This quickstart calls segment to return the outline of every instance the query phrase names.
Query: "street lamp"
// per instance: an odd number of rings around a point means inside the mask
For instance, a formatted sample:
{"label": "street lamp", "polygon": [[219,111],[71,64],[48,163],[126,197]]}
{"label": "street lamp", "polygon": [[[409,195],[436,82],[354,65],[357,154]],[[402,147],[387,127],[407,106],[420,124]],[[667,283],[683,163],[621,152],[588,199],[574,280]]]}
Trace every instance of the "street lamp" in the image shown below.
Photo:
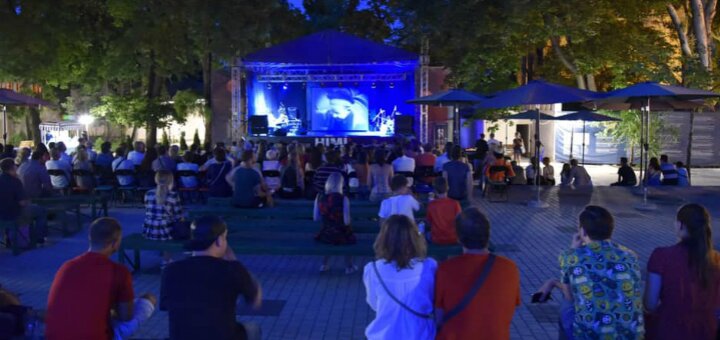
{"label": "street lamp", "polygon": [[93,115],[85,114],[78,117],[78,122],[85,125],[85,128],[86,132],[88,135],[89,137],[89,125],[93,123],[94,119]]}

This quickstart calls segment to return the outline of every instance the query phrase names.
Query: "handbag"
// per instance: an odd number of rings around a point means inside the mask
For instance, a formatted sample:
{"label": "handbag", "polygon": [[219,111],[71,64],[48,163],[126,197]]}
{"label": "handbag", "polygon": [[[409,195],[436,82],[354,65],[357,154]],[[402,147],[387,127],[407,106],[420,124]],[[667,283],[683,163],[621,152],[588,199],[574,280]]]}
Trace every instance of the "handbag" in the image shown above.
{"label": "handbag", "polygon": [[403,308],[412,314],[421,318],[435,320],[435,315],[434,310],[427,314],[416,311],[405,304],[395,297],[390,291],[385,284],[378,270],[376,265],[376,261],[373,261],[373,266],[375,273],[378,278],[378,280],[385,291],[392,300],[393,300]]}

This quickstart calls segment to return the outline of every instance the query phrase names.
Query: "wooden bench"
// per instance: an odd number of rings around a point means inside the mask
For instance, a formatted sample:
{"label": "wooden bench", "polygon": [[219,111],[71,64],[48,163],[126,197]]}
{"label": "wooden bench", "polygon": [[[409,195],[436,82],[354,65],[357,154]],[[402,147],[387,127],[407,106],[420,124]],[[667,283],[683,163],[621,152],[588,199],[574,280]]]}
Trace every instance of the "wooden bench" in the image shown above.
{"label": "wooden bench", "polygon": [[[225,219],[230,234],[237,234],[245,232],[291,233],[315,233],[319,231],[322,223],[310,220],[295,220],[291,221],[285,220],[254,220],[235,218],[230,217]],[[379,222],[370,220],[353,221],[351,225],[353,232],[357,234],[375,234],[379,232],[380,228]]]}
{"label": "wooden bench", "polygon": [[33,199],[33,203],[43,206],[49,207],[56,206],[66,206],[71,208],[67,210],[73,210],[76,206],[87,205],[91,207],[91,217],[95,218],[99,217],[98,212],[98,207],[101,211],[104,217],[108,217],[108,206],[109,198],[107,195],[91,194],[84,194],[82,195],[75,195],[57,196],[37,198]]}
{"label": "wooden bench", "polygon": [[[312,237],[293,237],[270,239],[261,239],[249,237],[231,236],[228,239],[228,244],[236,254],[271,255],[283,255],[348,256],[365,256],[370,257],[374,256],[373,240],[358,240],[357,244],[338,246],[315,242]],[[183,248],[184,241],[159,241],[149,240],[139,233],[124,236],[118,255],[118,261],[123,264],[128,262],[135,272],[141,268],[141,251],[164,251],[175,253],[187,251]],[[428,245],[428,256],[440,259],[461,254],[463,249],[458,245],[448,246]],[[132,260],[125,251],[133,251]]]}

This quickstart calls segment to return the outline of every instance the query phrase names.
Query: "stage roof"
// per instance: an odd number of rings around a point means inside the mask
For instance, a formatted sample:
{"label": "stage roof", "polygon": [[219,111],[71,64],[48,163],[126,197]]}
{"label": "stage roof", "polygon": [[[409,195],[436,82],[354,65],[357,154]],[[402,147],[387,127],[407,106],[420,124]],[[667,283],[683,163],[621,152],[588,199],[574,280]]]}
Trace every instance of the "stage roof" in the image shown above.
{"label": "stage roof", "polygon": [[394,47],[382,44],[338,31],[328,30],[305,36],[251,53],[242,59],[246,65],[282,66],[347,65],[390,64],[406,65],[411,64],[417,64],[419,56],[413,53]]}

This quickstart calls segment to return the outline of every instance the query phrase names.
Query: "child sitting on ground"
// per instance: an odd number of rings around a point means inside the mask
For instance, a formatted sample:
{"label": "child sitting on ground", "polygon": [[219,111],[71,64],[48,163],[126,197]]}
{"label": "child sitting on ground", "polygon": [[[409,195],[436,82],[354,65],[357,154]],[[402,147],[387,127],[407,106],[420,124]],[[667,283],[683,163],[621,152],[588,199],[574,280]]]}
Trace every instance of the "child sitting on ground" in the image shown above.
{"label": "child sitting on ground", "polygon": [[392,215],[398,214],[407,216],[414,221],[414,217],[413,212],[420,210],[420,203],[412,196],[409,188],[407,179],[402,175],[395,175],[391,180],[390,184],[393,195],[388,198],[383,200],[380,207],[379,216],[381,220],[381,223]]}
{"label": "child sitting on ground", "polygon": [[428,240],[435,244],[446,245],[458,244],[458,241],[455,226],[455,221],[456,217],[461,211],[461,206],[457,201],[447,197],[448,185],[447,180],[443,177],[436,177],[433,182],[433,186],[436,198],[428,204],[427,211],[427,225],[430,229],[428,236]]}

